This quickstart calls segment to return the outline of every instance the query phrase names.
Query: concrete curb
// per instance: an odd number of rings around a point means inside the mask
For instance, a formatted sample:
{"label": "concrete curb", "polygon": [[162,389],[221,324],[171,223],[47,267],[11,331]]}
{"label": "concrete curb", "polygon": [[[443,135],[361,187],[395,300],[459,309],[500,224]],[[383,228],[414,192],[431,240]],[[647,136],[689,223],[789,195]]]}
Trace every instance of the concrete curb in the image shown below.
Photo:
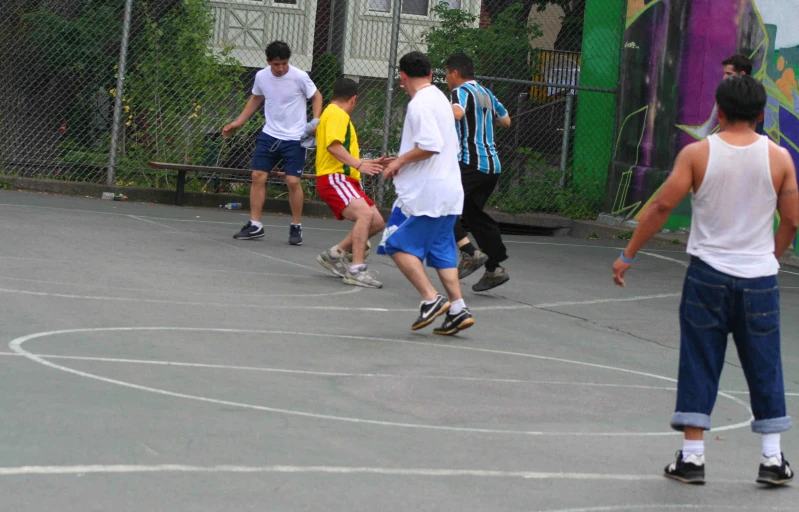
{"label": "concrete curb", "polygon": [[[121,193],[127,196],[129,201],[145,202],[158,204],[175,205],[175,190],[140,187],[126,187],[108,186],[99,184],[13,177],[0,177],[0,184],[6,184],[12,188],[53,194],[101,197],[103,192]],[[194,192],[186,191],[184,198],[184,204],[188,206],[216,208],[227,203],[241,203],[243,210],[249,210],[249,197],[232,194],[221,194]],[[303,206],[303,215],[328,218],[333,216],[325,203],[307,201]],[[264,212],[286,214],[291,214],[288,199],[268,198],[264,206]]]}

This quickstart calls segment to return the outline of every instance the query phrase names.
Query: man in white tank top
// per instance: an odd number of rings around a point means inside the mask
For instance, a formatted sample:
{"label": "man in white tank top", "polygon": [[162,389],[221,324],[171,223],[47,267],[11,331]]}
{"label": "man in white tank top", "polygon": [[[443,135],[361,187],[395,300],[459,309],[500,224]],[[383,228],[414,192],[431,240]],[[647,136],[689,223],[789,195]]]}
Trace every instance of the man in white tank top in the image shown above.
{"label": "man in white tank top", "polygon": [[[762,435],[762,458],[757,481],[768,485],[782,485],[792,480],[793,472],[780,451],[780,433],[791,428],[791,419],[786,413],[780,346],[779,293],[776,276],[779,268],[778,259],[790,246],[799,225],[799,199],[795,166],[789,153],[765,137],[755,134],[755,125],[763,116],[767,93],[761,84],[749,76],[735,76],[723,80],[716,92],[721,133],[687,146],[678,155],[672,172],[656,197],[644,211],[634,235],[613,266],[614,282],[625,287],[624,277],[639,250],[662,228],[670,213],[692,189],[693,217],[687,252],[692,256],[684,284],[680,310],[681,345],[676,409],[671,421],[672,428],[684,432],[684,444],[675,461],[665,468],[665,476],[687,483],[704,484],[704,453],[703,432],[711,428],[710,416],[715,402],[726,350],[728,335],[732,334],[748,384],[753,415],[752,430]],[[780,223],[775,235],[773,227],[775,209],[779,213]]]}

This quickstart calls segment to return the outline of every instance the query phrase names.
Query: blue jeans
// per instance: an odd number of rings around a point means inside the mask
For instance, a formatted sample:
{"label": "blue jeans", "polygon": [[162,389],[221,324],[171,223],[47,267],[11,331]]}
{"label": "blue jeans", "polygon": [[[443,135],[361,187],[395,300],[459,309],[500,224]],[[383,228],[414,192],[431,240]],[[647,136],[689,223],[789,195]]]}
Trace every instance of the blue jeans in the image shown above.
{"label": "blue jeans", "polygon": [[694,256],[687,271],[680,308],[681,341],[676,411],[671,420],[672,429],[683,431],[685,426],[710,430],[710,415],[715,403],[727,345],[728,334],[732,333],[748,386],[753,414],[752,431],[763,434],[784,432],[791,428],[791,419],[786,412],[780,343],[779,292],[776,276],[747,279],[737,278],[718,271]]}

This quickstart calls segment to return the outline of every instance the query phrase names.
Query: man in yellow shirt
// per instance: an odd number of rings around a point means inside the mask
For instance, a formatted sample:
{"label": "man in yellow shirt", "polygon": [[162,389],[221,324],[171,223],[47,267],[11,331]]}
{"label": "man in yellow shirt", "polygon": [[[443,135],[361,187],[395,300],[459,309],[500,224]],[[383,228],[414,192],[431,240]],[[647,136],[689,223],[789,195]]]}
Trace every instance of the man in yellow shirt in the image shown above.
{"label": "man in yellow shirt", "polygon": [[[361,160],[356,133],[350,117],[357,101],[358,86],[352,79],[341,78],[334,85],[331,102],[322,113],[316,133],[317,152],[316,157],[317,191],[320,197],[331,209],[338,220],[347,219],[354,222],[353,228],[341,242],[317,256],[317,262],[339,277],[347,284],[372,288],[381,288],[382,284],[369,273],[364,259],[369,238],[384,229],[385,222],[371,199],[363,192],[360,180],[362,175],[376,175],[382,171],[385,160]],[[348,260],[344,253],[352,252],[352,261]]]}

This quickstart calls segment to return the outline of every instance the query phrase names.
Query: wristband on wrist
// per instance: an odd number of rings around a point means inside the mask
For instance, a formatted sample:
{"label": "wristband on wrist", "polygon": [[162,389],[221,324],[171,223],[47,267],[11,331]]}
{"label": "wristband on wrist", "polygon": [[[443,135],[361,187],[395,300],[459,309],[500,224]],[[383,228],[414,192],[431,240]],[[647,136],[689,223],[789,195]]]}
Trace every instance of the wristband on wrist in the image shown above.
{"label": "wristband on wrist", "polygon": [[359,169],[362,165],[363,164],[363,160],[360,160],[360,162],[355,167],[356,170],[360,170]]}
{"label": "wristband on wrist", "polygon": [[623,262],[628,264],[632,264],[635,260],[635,256],[631,259],[627,258],[625,255],[625,250],[622,250],[620,254],[620,257]]}

